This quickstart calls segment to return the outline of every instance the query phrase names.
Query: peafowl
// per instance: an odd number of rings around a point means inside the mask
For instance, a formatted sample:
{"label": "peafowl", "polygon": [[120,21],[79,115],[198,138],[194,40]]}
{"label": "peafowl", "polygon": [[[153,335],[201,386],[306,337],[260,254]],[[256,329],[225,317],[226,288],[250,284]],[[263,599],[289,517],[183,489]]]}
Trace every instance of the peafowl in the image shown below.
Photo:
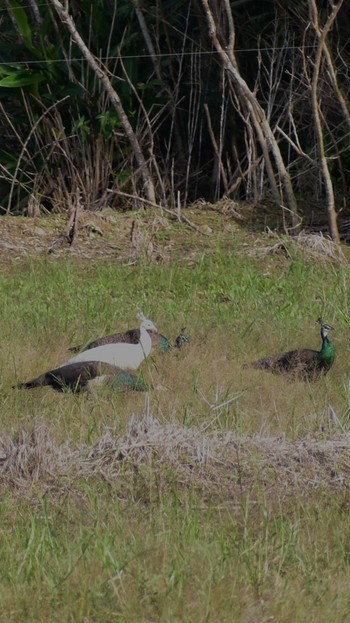
{"label": "peafowl", "polygon": [[177,348],[179,349],[181,348],[183,344],[188,343],[190,341],[188,336],[184,333],[185,329],[185,327],[183,327],[180,332],[180,334],[176,337],[175,342],[173,348]]}
{"label": "peafowl", "polygon": [[[140,340],[140,328],[136,328],[121,332],[101,337],[89,343],[86,347],[77,346],[71,347],[69,350],[73,352],[86,351],[101,346],[109,344],[121,343],[138,344]],[[169,339],[163,335],[153,330],[148,331],[151,338],[153,347],[160,345],[162,352],[168,352],[174,348],[181,348],[182,345],[189,342],[189,338],[184,332],[184,327],[176,338],[173,346],[172,346]]]}
{"label": "peafowl", "polygon": [[50,386],[57,391],[63,391],[68,388],[77,393],[88,388],[89,382],[106,380],[106,384],[115,390],[130,390],[145,391],[151,388],[144,380],[141,376],[137,376],[110,364],[93,361],[88,361],[69,364],[49,371],[27,382],[20,383],[13,387],[28,389],[45,386]]}
{"label": "peafowl", "polygon": [[[108,344],[123,343],[138,344],[140,340],[140,328],[135,328],[126,331],[101,337],[89,343],[84,347],[80,346],[76,346],[69,348],[70,351],[75,352],[85,351]],[[152,341],[152,345],[155,346],[159,343],[165,352],[171,348],[169,340],[163,335],[154,331],[148,331]]]}
{"label": "peafowl", "polygon": [[[139,340],[131,343],[124,341],[120,342],[106,343],[105,341],[101,344],[87,349],[78,354],[62,364],[62,366],[80,362],[95,361],[106,363],[123,368],[137,369],[144,359],[150,354],[153,344],[151,334],[153,332],[158,333],[157,329],[153,322],[145,317],[143,313],[139,313],[138,317],[140,321]],[[107,338],[100,338],[103,340]]]}
{"label": "peafowl", "polygon": [[320,317],[317,322],[321,327],[321,333],[322,343],[320,351],[304,348],[298,349],[260,359],[246,364],[242,367],[251,367],[259,369],[264,369],[274,373],[290,375],[296,379],[312,382],[318,380],[321,376],[326,374],[333,364],[335,357],[335,350],[334,346],[328,337],[328,333],[334,328],[329,325],[324,323]]}

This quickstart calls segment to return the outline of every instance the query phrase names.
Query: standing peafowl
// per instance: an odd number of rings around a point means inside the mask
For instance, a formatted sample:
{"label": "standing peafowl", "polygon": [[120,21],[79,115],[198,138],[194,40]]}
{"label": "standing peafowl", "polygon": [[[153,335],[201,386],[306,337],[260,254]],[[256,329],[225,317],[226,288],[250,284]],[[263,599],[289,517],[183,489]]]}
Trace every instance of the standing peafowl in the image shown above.
{"label": "standing peafowl", "polygon": [[268,370],[274,373],[289,375],[295,379],[311,382],[318,380],[321,376],[326,374],[333,364],[335,357],[335,350],[334,346],[328,337],[328,333],[334,328],[326,323],[324,323],[320,317],[317,322],[321,327],[321,333],[322,343],[320,351],[304,348],[294,350],[260,359],[246,364],[242,367],[249,367]]}
{"label": "standing peafowl", "polygon": [[146,391],[151,388],[141,376],[137,376],[116,366],[110,364],[93,361],[88,361],[69,364],[49,371],[27,382],[20,383],[13,387],[29,389],[45,386],[50,386],[57,391],[62,391],[69,389],[76,393],[88,389],[89,382],[103,381],[114,390],[127,390]]}
{"label": "standing peafowl", "polygon": [[151,353],[153,343],[151,335],[152,331],[158,334],[158,330],[152,321],[144,316],[141,312],[137,315],[140,321],[139,340],[131,343],[124,341],[110,343],[106,341],[81,352],[62,364],[64,366],[74,363],[92,361],[104,362],[125,369],[137,369],[145,358]]}

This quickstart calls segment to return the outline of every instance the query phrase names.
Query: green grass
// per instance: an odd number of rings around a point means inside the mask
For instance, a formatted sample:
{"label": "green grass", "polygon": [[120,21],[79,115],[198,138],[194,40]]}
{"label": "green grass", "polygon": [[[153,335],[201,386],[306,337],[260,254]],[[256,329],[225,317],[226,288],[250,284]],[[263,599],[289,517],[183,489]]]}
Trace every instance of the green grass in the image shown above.
{"label": "green grass", "polygon": [[28,506],[5,499],[2,506],[2,540],[1,603],[8,620],[67,621],[203,621],[262,620],[273,615],[280,621],[305,621],[306,612],[310,621],[346,620],[349,604],[349,539],[348,504],[342,507],[328,494],[322,505],[298,502],[292,512],[269,512],[267,504],[251,505],[247,499],[243,506],[217,508],[189,493],[181,499],[176,491],[150,499],[148,490],[140,496],[121,501],[112,490],[93,482],[90,487],[82,484],[79,496],[66,494],[57,503],[44,499],[28,512]]}
{"label": "green grass", "polygon": [[[280,255],[257,259],[246,254],[245,238],[236,232],[228,244],[198,255],[193,263],[179,254],[165,264],[144,261],[136,266],[119,265],[115,260],[34,257],[8,266],[0,278],[0,343],[2,452],[12,452],[11,470],[0,464],[0,604],[0,621],[108,623],[212,623],[259,621],[340,623],[350,618],[349,580],[350,576],[349,477],[348,447],[323,449],[322,443],[335,444],[349,428],[350,406],[348,321],[350,268],[330,261],[323,264],[293,249],[290,258]],[[184,325],[192,343],[177,354],[164,355],[155,352],[143,368],[146,377],[162,387],[145,401],[145,394],[121,394],[102,389],[89,396],[56,393],[47,388],[25,392],[10,387],[18,380],[26,380],[67,359],[67,348],[106,333],[135,326],[139,309],[152,318],[159,330],[173,340]],[[328,375],[311,387],[254,370],[241,369],[241,364],[253,358],[299,346],[318,347],[320,340],[316,318],[321,315],[335,327],[336,362]],[[149,411],[163,436],[152,444],[152,435],[139,431],[140,446],[128,446],[123,459],[117,457],[131,417]],[[330,404],[339,418],[341,428],[330,418]],[[215,439],[220,450],[212,450]]]}

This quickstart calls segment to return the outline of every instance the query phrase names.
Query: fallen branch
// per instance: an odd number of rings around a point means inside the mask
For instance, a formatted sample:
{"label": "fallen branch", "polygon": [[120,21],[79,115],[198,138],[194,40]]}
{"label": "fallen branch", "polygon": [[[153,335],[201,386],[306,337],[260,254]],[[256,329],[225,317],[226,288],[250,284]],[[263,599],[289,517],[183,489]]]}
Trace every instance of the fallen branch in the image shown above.
{"label": "fallen branch", "polygon": [[[164,207],[154,202],[139,196],[138,196],[121,191],[117,191],[119,195],[139,201],[153,207],[157,208],[163,212],[170,215],[176,220],[184,223],[202,235],[209,236],[209,234],[198,227],[188,219],[179,212],[179,210],[175,211]],[[108,189],[107,192],[111,192],[115,193],[115,191]]]}

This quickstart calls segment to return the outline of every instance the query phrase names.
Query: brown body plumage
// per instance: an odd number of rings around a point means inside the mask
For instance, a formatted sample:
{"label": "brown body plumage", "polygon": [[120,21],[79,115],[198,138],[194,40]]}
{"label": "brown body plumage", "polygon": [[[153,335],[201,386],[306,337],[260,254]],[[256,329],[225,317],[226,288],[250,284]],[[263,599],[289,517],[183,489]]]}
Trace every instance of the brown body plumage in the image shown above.
{"label": "brown body plumage", "polygon": [[[75,352],[79,352],[83,350],[89,350],[96,347],[108,344],[123,343],[138,344],[140,340],[140,331],[139,327],[134,329],[131,329],[124,332],[120,332],[98,338],[90,342],[85,346],[76,346],[69,348],[70,351]],[[157,332],[153,331],[147,331],[151,337],[153,345],[157,344],[161,339],[168,340],[166,338]]]}
{"label": "brown body plumage", "polygon": [[327,337],[328,333],[333,328],[329,325],[325,324],[319,319],[318,321],[321,326],[321,330],[322,346],[320,351],[306,348],[297,349],[274,355],[257,360],[244,365],[244,367],[250,367],[258,369],[264,369],[277,374],[285,374],[297,379],[312,382],[317,380],[320,376],[325,375],[333,364],[335,356],[334,346]]}
{"label": "brown body plumage", "polygon": [[[118,343],[123,343],[138,344],[140,340],[140,328],[136,328],[125,331],[101,337],[87,344],[87,346],[79,346],[71,347],[69,350],[73,352],[78,352],[92,349],[104,345]],[[184,332],[184,327],[175,339],[173,346],[172,347],[169,339],[160,333],[155,331],[148,331],[151,338],[153,347],[158,345],[165,351],[171,350],[173,348],[181,349],[182,345],[189,342],[189,338]]]}
{"label": "brown body plumage", "polygon": [[87,389],[89,382],[95,379],[105,379],[115,389],[124,389],[145,390],[149,388],[142,378],[113,365],[94,361],[89,362],[81,362],[69,364],[46,372],[39,376],[26,382],[20,383],[13,387],[29,389],[45,386],[50,386],[57,391],[63,391],[68,388],[74,392],[78,392]]}

